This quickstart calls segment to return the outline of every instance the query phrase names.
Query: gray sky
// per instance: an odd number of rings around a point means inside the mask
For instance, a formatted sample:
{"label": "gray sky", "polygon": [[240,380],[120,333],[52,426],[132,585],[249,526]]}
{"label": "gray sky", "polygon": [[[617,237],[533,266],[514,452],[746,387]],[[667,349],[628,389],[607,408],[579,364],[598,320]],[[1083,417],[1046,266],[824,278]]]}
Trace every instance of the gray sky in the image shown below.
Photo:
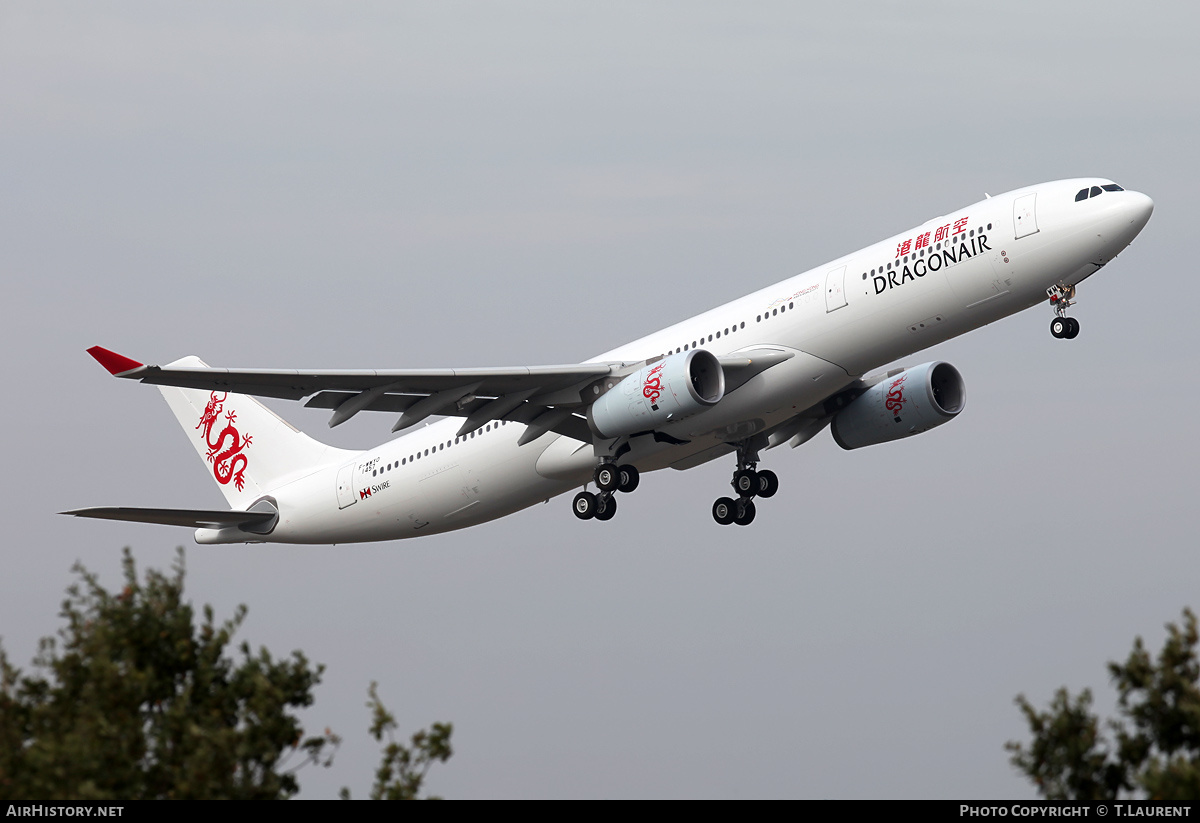
{"label": "gray sky", "polygon": [[[1105,661],[1125,656],[1136,633],[1157,648],[1166,622],[1197,601],[1196,478],[1196,279],[1185,247],[1199,217],[1196,31],[1200,16],[1189,4],[892,2],[821,7],[789,3],[359,3],[62,3],[7,0],[0,8],[0,335],[10,374],[0,418],[9,446],[1,483],[7,537],[0,580],[0,638],[20,664],[51,631],[76,558],[118,584],[120,547],[131,545],[141,566],[167,567],[177,544],[188,545],[189,595],[226,615],[248,603],[244,638],[283,656],[296,647],[329,668],[306,722],[347,738],[334,768],[300,775],[305,797],[365,792],[378,756],[364,703],[372,679],[407,733],[438,719],[454,722],[455,756],[428,783],[445,796],[996,797],[1032,794],[1008,764],[1003,742],[1028,735],[1012,698],[1021,691],[1043,706],[1058,686],[1093,687],[1109,707]],[[843,453],[828,436],[766,456],[783,485],[748,530],[716,527],[708,508],[726,490],[732,462],[648,475],[611,524],[575,521],[567,497],[474,530],[410,541],[342,547],[196,547],[188,530],[58,518],[53,511],[92,505],[219,507],[223,501],[155,389],[110,379],[83,351],[96,343],[153,363],[195,353],[214,365],[347,368],[573,363],[995,192],[1073,175],[1105,175],[1155,198],[1156,215],[1133,247],[1080,289],[1078,340],[1053,340],[1043,306],[905,360],[949,359],[968,381],[968,409],[952,424],[908,441]],[[365,414],[330,434],[325,414],[278,402],[273,408],[315,436],[348,448],[387,438],[391,418]]]}

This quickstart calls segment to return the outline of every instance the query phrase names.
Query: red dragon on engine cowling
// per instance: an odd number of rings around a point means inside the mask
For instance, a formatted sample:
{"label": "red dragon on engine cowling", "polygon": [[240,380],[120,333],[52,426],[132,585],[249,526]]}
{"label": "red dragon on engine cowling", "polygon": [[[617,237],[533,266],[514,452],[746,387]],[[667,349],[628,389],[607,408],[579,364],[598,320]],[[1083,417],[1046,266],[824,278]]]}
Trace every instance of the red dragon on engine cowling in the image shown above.
{"label": "red dragon on engine cowling", "polygon": [[662,392],[661,377],[660,373],[665,365],[661,363],[649,371],[646,377],[643,389],[643,396],[650,400],[652,404],[656,403]]}
{"label": "red dragon on engine cowling", "polygon": [[892,413],[896,422],[900,422],[899,415],[907,399],[904,395],[904,388],[903,384],[907,378],[907,372],[892,383],[886,396],[885,401],[885,406],[888,411]]}

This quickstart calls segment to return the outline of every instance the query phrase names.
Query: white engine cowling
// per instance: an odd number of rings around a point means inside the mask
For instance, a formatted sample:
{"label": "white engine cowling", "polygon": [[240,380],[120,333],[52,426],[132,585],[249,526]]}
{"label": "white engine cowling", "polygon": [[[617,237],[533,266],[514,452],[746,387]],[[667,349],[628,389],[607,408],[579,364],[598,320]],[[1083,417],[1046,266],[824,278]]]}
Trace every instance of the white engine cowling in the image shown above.
{"label": "white engine cowling", "polygon": [[899,439],[927,431],[952,419],[965,408],[965,384],[958,370],[946,362],[931,362],[912,368],[877,383],[843,409],[832,419],[831,432],[838,445],[848,450]]}
{"label": "white engine cowling", "polygon": [[588,418],[592,429],[602,437],[611,438],[651,430],[660,425],[689,417],[714,405],[722,399],[725,385],[724,374],[717,357],[703,348],[688,352],[671,355],[628,376],[597,400],[589,409]]}

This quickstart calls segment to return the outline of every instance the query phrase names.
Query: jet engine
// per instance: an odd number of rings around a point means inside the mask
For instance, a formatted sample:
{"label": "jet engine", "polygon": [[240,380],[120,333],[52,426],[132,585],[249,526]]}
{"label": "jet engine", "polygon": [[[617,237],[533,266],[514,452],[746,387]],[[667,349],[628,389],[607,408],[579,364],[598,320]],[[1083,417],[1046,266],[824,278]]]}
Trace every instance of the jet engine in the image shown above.
{"label": "jet engine", "polygon": [[831,430],[837,445],[848,450],[899,439],[927,431],[952,419],[965,407],[965,384],[958,370],[946,362],[933,362],[920,365],[884,379],[867,390],[832,419]]}
{"label": "jet engine", "polygon": [[592,429],[601,437],[610,438],[652,430],[658,426],[692,416],[719,402],[723,397],[725,384],[724,373],[716,356],[706,350],[698,349],[688,352],[670,355],[631,374],[595,401],[589,410],[588,418]]}

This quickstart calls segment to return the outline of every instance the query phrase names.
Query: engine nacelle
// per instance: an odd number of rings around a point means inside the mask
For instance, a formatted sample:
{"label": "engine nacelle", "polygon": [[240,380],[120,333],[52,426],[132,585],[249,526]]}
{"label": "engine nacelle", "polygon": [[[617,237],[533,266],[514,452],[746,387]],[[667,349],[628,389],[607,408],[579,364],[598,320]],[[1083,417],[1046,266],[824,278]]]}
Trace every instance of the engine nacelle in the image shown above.
{"label": "engine nacelle", "polygon": [[927,431],[952,419],[965,407],[965,384],[958,370],[944,361],[919,365],[877,383],[839,412],[832,420],[831,431],[838,445],[848,450],[899,439]]}
{"label": "engine nacelle", "polygon": [[671,355],[628,376],[597,400],[589,409],[588,418],[592,428],[600,437],[611,438],[651,430],[664,424],[687,418],[714,405],[722,399],[725,385],[724,374],[717,357],[705,349],[697,349],[689,352]]}

